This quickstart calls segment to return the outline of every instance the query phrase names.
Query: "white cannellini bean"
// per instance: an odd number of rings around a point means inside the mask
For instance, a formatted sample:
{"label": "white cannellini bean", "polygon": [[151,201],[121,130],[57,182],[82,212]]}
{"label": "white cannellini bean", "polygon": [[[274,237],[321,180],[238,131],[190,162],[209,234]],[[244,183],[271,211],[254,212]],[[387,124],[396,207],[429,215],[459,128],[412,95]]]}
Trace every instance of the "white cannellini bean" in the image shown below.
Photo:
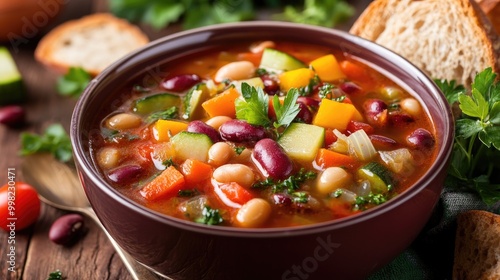
{"label": "white cannellini bean", "polygon": [[215,81],[219,83],[227,79],[232,80],[230,81],[237,80],[241,80],[251,78],[255,73],[256,69],[252,62],[246,61],[238,61],[232,62],[227,64],[223,66],[216,72],[215,77]]}
{"label": "white cannellini bean", "polygon": [[415,117],[421,114],[421,107],[419,103],[416,99],[412,98],[406,98],[400,101],[401,110],[402,109],[409,114]]}
{"label": "white cannellini bean", "polygon": [[225,142],[217,142],[211,146],[208,152],[208,160],[209,164],[211,164],[215,166],[220,166],[227,163],[232,158],[235,153],[233,147],[232,147],[228,144]]}
{"label": "white cannellini bean", "polygon": [[227,116],[214,116],[206,121],[205,123],[211,126],[215,129],[218,130],[221,125],[226,122],[230,120],[232,120],[232,118]]}
{"label": "white cannellini bean", "polygon": [[251,168],[245,165],[241,164],[225,164],[215,169],[212,176],[217,182],[224,183],[229,183],[233,182],[237,183],[246,188],[248,188],[253,184],[255,180],[255,176]]}
{"label": "white cannellini bean", "polygon": [[141,123],[142,121],[140,117],[136,115],[128,113],[120,113],[110,117],[107,121],[108,128],[109,127],[115,129],[128,129],[138,127]]}
{"label": "white cannellini bean", "polygon": [[115,167],[118,165],[120,153],[119,153],[118,149],[110,147],[107,147],[100,150],[99,151],[97,155],[97,161],[99,165],[103,168],[108,169]]}
{"label": "white cannellini bean", "polygon": [[250,51],[253,53],[258,53],[263,52],[265,48],[273,48],[275,47],[275,43],[272,41],[263,41],[253,46],[251,46]]}
{"label": "white cannellini bean", "polygon": [[338,189],[346,186],[351,180],[351,175],[347,171],[340,167],[327,167],[321,174],[317,180],[316,187],[317,191],[323,194],[328,194]]}
{"label": "white cannellini bean", "polygon": [[271,213],[271,205],[265,200],[261,198],[253,198],[247,202],[239,209],[237,214],[236,219],[239,225],[243,227],[257,227],[263,224],[269,217]]}

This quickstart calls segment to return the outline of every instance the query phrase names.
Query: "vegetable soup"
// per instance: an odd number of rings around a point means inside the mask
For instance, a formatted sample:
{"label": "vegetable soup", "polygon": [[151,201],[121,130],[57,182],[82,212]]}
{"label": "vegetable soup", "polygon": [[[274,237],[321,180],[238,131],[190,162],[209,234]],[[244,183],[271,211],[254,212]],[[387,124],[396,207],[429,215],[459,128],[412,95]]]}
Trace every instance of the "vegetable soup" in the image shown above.
{"label": "vegetable soup", "polygon": [[333,220],[357,214],[388,201],[408,188],[422,176],[434,161],[436,144],[435,129],[422,104],[391,80],[355,59],[335,49],[288,42],[263,41],[185,57],[173,66],[167,65],[157,74],[139,79],[121,89],[121,104],[111,108],[100,124],[99,131],[90,141],[95,162],[110,185],[129,198],[151,209],[177,218],[210,225],[242,227],[285,227],[305,225]]}

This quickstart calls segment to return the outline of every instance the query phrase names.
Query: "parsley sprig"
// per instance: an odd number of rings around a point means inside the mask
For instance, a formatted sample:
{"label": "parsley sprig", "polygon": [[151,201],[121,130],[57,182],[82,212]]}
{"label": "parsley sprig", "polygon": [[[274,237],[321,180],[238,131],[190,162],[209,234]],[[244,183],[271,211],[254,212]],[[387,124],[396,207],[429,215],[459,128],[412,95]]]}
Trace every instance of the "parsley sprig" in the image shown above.
{"label": "parsley sprig", "polygon": [[245,100],[237,99],[235,103],[236,115],[238,119],[244,120],[253,125],[259,125],[267,127],[273,124],[274,128],[287,127],[295,118],[298,114],[300,110],[297,100],[299,96],[298,90],[294,88],[289,90],[284,99],[283,105],[277,95],[273,96],[272,104],[274,108],[276,116],[276,121],[273,122],[268,116],[269,108],[269,96],[260,88],[253,87],[246,83],[241,84],[242,95]]}
{"label": "parsley sprig", "polygon": [[61,124],[53,124],[46,128],[46,129],[42,135],[26,132],[20,134],[21,146],[20,155],[27,155],[46,152],[53,154],[54,157],[60,161],[65,162],[69,162],[72,158],[72,147],[70,138]]}
{"label": "parsley sprig", "polygon": [[449,82],[442,80],[436,82],[443,92],[451,105],[458,103],[461,113],[456,121],[455,130],[455,136],[451,164],[448,174],[448,182],[459,187],[470,187],[479,193],[483,201],[487,204],[492,204],[500,200],[500,165],[497,161],[500,157],[500,82],[495,81],[496,75],[491,68],[487,68],[476,76],[472,85],[469,95],[462,86],[456,85],[454,81]]}
{"label": "parsley sprig", "polygon": [[68,72],[64,75],[58,78],[57,83],[57,90],[60,95],[75,97],[78,97],[84,90],[87,86],[91,80],[91,75],[87,71],[80,67],[71,67]]}

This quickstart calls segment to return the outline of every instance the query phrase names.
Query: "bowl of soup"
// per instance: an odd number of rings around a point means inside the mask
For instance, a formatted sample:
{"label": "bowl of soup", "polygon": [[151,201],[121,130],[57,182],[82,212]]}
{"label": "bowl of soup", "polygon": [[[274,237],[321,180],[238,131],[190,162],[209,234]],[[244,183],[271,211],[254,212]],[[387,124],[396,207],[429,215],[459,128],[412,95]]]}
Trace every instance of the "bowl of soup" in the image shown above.
{"label": "bowl of soup", "polygon": [[381,46],[338,30],[289,23],[269,22],[248,22],[212,26],[173,34],[153,42],[112,65],[91,81],[75,108],[71,124],[71,135],[76,163],[85,192],[97,215],[108,231],[131,256],[157,274],[175,279],[363,279],[388,263],[409,246],[427,222],[440,196],[453,142],[452,116],[446,99],[430,78],[406,60]]}

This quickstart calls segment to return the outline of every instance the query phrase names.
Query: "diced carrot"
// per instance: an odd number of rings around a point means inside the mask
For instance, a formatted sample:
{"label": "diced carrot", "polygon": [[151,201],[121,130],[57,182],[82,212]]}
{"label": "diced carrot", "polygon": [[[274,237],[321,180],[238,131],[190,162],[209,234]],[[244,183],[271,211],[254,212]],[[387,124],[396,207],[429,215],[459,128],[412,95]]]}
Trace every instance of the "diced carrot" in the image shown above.
{"label": "diced carrot", "polygon": [[357,163],[356,159],[350,156],[333,151],[323,148],[319,150],[319,151],[316,157],[316,164],[322,168],[335,167],[351,167]]}
{"label": "diced carrot", "polygon": [[308,68],[301,68],[293,70],[282,73],[279,77],[280,83],[280,89],[287,93],[289,89],[294,88],[300,88],[309,85],[310,81],[314,76],[314,71]]}
{"label": "diced carrot", "polygon": [[210,178],[212,173],[212,169],[211,165],[195,159],[187,159],[181,166],[181,172],[184,176],[187,184],[196,184],[206,180]]}
{"label": "diced carrot", "polygon": [[182,173],[177,170],[174,166],[170,166],[161,173],[141,189],[140,193],[146,200],[151,201],[163,198],[163,199],[172,197],[177,195],[178,191],[182,189],[185,185],[185,179]]}
{"label": "diced carrot", "polygon": [[232,118],[236,118],[235,100],[240,97],[238,90],[233,87],[231,87],[218,95],[202,103],[202,106],[210,117],[219,116],[227,116]]}
{"label": "diced carrot", "polygon": [[342,71],[337,60],[334,55],[330,54],[323,56],[316,59],[311,62],[310,65],[322,81],[327,82],[332,82],[340,79],[344,79],[346,76]]}
{"label": "diced carrot", "polygon": [[235,182],[223,184],[214,187],[219,189],[216,193],[223,203],[229,206],[233,206],[235,204],[239,204],[240,206],[244,204],[248,201],[255,197],[250,191],[246,189],[242,186]]}
{"label": "diced carrot", "polygon": [[182,131],[183,131],[187,130],[188,124],[188,123],[182,121],[170,120],[165,120],[161,119],[157,121],[154,123],[152,131],[154,139],[159,142],[165,142],[170,140],[170,137]]}
{"label": "diced carrot", "polygon": [[356,109],[354,105],[347,103],[342,103],[332,100],[327,99],[323,99],[321,103],[317,113],[312,124],[326,128],[337,129],[344,132],[349,122],[352,120],[362,121],[363,119],[361,113]]}
{"label": "diced carrot", "polygon": [[340,67],[342,71],[349,79],[358,81],[363,82],[367,82],[372,80],[372,78],[366,68],[353,62],[348,60],[345,60],[340,63]]}

